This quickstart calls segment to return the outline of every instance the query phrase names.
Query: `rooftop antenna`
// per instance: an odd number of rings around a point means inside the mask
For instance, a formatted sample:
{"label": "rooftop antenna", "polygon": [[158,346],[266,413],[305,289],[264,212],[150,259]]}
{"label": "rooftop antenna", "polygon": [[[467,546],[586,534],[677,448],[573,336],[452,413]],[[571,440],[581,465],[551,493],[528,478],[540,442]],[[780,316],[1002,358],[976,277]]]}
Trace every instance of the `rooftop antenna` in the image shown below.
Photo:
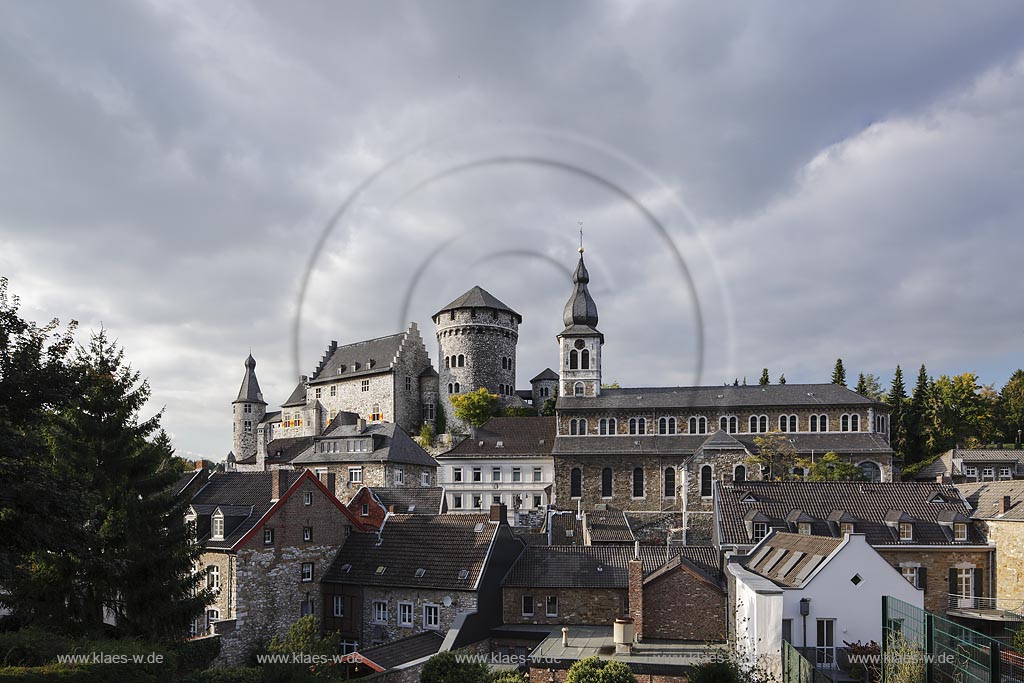
{"label": "rooftop antenna", "polygon": [[578,221],[579,230],[580,238],[580,245],[578,250],[580,254],[584,254],[583,239],[583,221]]}

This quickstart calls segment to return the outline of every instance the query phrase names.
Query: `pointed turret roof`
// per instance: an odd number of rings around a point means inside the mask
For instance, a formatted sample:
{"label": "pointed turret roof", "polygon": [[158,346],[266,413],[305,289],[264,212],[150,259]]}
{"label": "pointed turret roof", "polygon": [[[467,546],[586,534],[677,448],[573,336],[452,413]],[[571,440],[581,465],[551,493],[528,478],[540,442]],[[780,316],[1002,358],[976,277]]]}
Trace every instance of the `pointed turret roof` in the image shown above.
{"label": "pointed turret roof", "polygon": [[531,384],[535,382],[548,380],[549,381],[559,381],[559,375],[554,371],[550,368],[546,368],[531,380],[530,379]]}
{"label": "pointed turret roof", "polygon": [[574,290],[566,304],[563,313],[563,321],[566,327],[562,334],[587,332],[599,333],[596,328],[598,321],[598,313],[596,305],[588,290],[587,286],[590,280],[583,258],[583,249],[581,246],[579,262],[573,276]]}
{"label": "pointed turret roof", "polygon": [[258,403],[266,405],[255,372],[256,362],[250,353],[244,362],[245,374],[237,398],[233,403]]}
{"label": "pointed turret roof", "polygon": [[441,313],[452,310],[464,308],[488,308],[510,312],[521,322],[521,316],[515,311],[499,300],[480,286],[475,286],[445,306],[440,309],[435,313],[435,317]]}

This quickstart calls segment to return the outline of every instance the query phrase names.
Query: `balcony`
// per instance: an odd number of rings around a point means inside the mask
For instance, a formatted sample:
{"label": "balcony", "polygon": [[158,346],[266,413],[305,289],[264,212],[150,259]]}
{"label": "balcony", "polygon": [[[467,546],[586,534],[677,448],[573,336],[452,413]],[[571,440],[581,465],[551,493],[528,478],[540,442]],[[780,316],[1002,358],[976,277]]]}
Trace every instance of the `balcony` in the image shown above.
{"label": "balcony", "polygon": [[965,596],[957,594],[948,594],[946,614],[950,616],[989,621],[1019,622],[1024,621],[1024,603],[1019,600],[1010,601],[1004,598],[998,598],[974,596]]}

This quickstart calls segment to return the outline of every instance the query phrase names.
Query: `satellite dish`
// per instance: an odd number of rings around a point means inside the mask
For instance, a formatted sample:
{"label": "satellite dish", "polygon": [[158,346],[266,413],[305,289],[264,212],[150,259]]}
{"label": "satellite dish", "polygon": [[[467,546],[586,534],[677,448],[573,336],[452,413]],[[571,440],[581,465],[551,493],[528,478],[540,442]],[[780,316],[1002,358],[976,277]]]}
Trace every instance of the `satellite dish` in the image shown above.
{"label": "satellite dish", "polygon": [[453,601],[451,597],[452,596],[445,596],[443,600],[443,604],[447,609],[447,607],[451,607]]}

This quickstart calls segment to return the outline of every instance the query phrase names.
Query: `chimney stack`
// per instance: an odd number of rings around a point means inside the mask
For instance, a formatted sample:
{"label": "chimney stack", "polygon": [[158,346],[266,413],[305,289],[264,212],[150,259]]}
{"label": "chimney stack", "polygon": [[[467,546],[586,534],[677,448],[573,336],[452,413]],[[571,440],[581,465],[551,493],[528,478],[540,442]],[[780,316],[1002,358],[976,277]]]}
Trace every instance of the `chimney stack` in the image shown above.
{"label": "chimney stack", "polygon": [[195,470],[202,470],[206,468],[207,462],[203,459],[195,460],[194,467]]}
{"label": "chimney stack", "polygon": [[275,468],[271,470],[272,483],[271,486],[271,495],[273,500],[280,500],[287,489],[287,477],[280,468]]}
{"label": "chimney stack", "polygon": [[999,510],[1000,514],[1005,514],[1010,510],[1011,506],[1011,497],[1005,494],[1000,501],[1000,508]]}
{"label": "chimney stack", "polygon": [[507,516],[507,506],[503,503],[493,503],[490,507],[490,514],[489,521],[492,523],[496,523],[500,525],[508,525]]}
{"label": "chimney stack", "polygon": [[356,422],[357,433],[362,433],[365,429],[366,425],[366,421],[364,417],[359,417]]}
{"label": "chimney stack", "polygon": [[643,565],[638,556],[639,547],[637,543],[637,557],[628,562],[628,594],[629,610],[636,641],[640,643],[643,633]]}

